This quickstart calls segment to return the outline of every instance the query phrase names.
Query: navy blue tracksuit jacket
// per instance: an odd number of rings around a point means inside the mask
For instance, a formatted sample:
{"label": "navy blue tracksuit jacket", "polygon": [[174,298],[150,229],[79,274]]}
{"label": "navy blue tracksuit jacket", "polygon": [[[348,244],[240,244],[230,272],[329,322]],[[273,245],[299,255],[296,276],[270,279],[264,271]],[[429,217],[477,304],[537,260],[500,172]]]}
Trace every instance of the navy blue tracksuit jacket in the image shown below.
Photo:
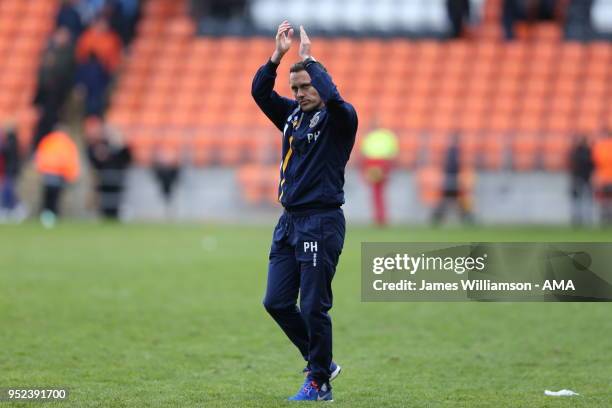
{"label": "navy blue tracksuit jacket", "polygon": [[[316,61],[308,61],[305,66],[312,83],[326,105],[322,108],[309,112],[302,111],[297,101],[280,96],[274,90],[277,65],[269,61],[257,71],[253,81],[252,94],[258,106],[281,132],[283,138],[278,197],[285,210],[275,228],[269,257],[268,278],[264,306],[307,361],[311,376],[319,385],[329,380],[332,357],[332,327],[328,312],[332,305],[331,283],[344,242],[345,222],[341,206],[344,202],[344,171],[356,138],[357,122],[356,110],[341,97],[329,74]],[[296,305],[299,293],[300,307]]]}
{"label": "navy blue tracksuit jacket", "polygon": [[273,90],[277,66],[270,61],[258,70],[253,82],[252,93],[256,103],[277,128],[283,132],[282,160],[279,188],[280,203],[286,208],[304,208],[308,209],[340,207],[344,202],[344,170],[354,144],[357,127],[357,116],[354,108],[342,99],[330,77],[318,62],[307,63],[306,70],[310,75],[312,84],[326,103],[323,109],[306,113],[301,111],[297,101],[282,97]]}

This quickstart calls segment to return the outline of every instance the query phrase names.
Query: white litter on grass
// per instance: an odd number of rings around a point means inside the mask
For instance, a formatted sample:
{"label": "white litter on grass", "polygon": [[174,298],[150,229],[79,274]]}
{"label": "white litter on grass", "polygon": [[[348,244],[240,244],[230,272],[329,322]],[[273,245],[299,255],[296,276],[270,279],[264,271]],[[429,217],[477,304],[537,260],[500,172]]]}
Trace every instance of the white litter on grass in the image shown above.
{"label": "white litter on grass", "polygon": [[545,390],[544,393],[547,396],[570,396],[581,395],[571,390],[565,389],[563,389],[559,391],[555,391]]}

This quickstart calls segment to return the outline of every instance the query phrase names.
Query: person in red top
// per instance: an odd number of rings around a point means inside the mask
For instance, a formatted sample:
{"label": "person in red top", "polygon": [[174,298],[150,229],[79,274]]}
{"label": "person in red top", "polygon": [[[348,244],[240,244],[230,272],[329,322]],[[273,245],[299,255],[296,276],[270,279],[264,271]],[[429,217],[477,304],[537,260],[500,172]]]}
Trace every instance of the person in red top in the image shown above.
{"label": "person in red top", "polygon": [[98,17],[86,31],[82,34],[77,43],[76,50],[76,59],[79,64],[86,63],[92,54],[100,61],[109,74],[113,74],[117,69],[121,61],[122,45],[121,39],[115,32],[111,30],[108,21],[103,17]]}
{"label": "person in red top", "polygon": [[387,223],[387,217],[385,191],[389,178],[399,151],[398,139],[390,129],[378,128],[376,120],[372,127],[372,131],[366,135],[361,147],[362,159],[362,168],[365,180],[370,185],[372,194],[372,207],[374,210],[374,220],[377,226],[385,226]]}

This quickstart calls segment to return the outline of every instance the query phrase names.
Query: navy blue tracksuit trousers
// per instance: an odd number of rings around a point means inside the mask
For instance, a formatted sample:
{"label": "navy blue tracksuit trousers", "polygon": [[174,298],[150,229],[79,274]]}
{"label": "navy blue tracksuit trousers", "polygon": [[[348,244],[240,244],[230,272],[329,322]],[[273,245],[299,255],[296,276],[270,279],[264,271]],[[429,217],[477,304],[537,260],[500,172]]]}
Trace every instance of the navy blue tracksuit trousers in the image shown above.
{"label": "navy blue tracksuit trousers", "polygon": [[[312,210],[296,212],[284,211],[275,228],[269,258],[267,289],[263,303],[266,309],[297,348],[309,364],[312,377],[320,384],[329,381],[332,356],[332,333],[331,320],[328,312],[332,306],[333,298],[331,284],[343,245],[345,234],[345,221],[343,212],[340,208],[324,210]],[[301,301],[297,308],[298,293]]]}

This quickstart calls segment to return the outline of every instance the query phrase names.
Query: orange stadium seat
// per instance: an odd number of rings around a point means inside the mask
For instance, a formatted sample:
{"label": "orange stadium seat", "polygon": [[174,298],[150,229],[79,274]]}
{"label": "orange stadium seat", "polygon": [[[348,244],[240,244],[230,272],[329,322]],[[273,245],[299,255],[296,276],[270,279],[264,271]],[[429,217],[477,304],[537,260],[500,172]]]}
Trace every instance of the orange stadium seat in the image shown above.
{"label": "orange stadium seat", "polygon": [[580,43],[572,41],[568,41],[561,44],[559,46],[561,58],[564,62],[574,61],[578,61],[583,60],[589,48]]}
{"label": "orange stadium seat", "polygon": [[587,51],[587,55],[588,53],[590,59],[594,59],[606,62],[609,62],[612,57],[612,51],[609,42],[605,42],[593,42],[587,45],[586,44]]}
{"label": "orange stadium seat", "polygon": [[170,37],[173,41],[167,43],[172,43],[176,44],[178,40],[187,38],[191,38],[195,35],[196,29],[196,24],[190,17],[186,16],[179,16],[174,18],[170,21],[166,22],[164,34],[166,38]]}
{"label": "orange stadium seat", "polygon": [[478,164],[478,160],[481,153],[482,145],[482,141],[483,135],[478,132],[469,131],[461,134],[460,140],[459,141],[460,145],[461,159],[461,166],[464,167],[475,168]]}
{"label": "orange stadium seat", "polygon": [[484,41],[497,41],[501,40],[503,36],[502,27],[498,24],[484,24],[477,28],[476,32],[479,40]]}
{"label": "orange stadium seat", "polygon": [[483,111],[468,111],[458,117],[457,122],[456,128],[464,131],[473,132],[485,129],[487,118]]}
{"label": "orange stadium seat", "polygon": [[542,147],[542,164],[544,169],[550,171],[559,171],[567,169],[567,162],[569,153],[571,146],[571,141],[567,134],[559,134],[549,133],[544,137]]}
{"label": "orange stadium seat", "polygon": [[491,78],[493,74],[497,73],[498,67],[497,61],[486,59],[480,59],[473,62],[470,68],[469,73],[470,76],[478,78],[483,78],[487,79],[487,82],[492,82]]}
{"label": "orange stadium seat", "polygon": [[609,83],[606,79],[600,78],[585,78],[582,87],[581,91],[583,96],[582,100],[586,102],[586,100],[599,100],[604,101],[606,97],[607,88]]}
{"label": "orange stadium seat", "polygon": [[441,197],[441,190],[444,176],[440,167],[434,166],[428,166],[418,170],[416,174],[416,181],[420,199],[426,206],[433,207],[438,203]]}
{"label": "orange stadium seat", "polygon": [[610,66],[610,61],[603,59],[591,58],[587,63],[585,70],[585,77],[591,79],[605,79],[609,80],[609,75],[611,71]]}
{"label": "orange stadium seat", "polygon": [[539,148],[539,133],[530,133],[528,128],[526,132],[515,135],[512,141],[512,156],[513,168],[520,171],[531,170],[535,169],[537,163]]}
{"label": "orange stadium seat", "polygon": [[241,163],[247,155],[246,151],[248,146],[247,140],[249,135],[244,132],[232,132],[230,133],[225,133],[219,136],[219,160],[222,165],[232,166]]}
{"label": "orange stadium seat", "polygon": [[503,168],[505,164],[504,156],[506,147],[506,140],[502,137],[504,133],[499,133],[491,132],[486,135],[483,142],[483,167],[489,170],[499,170]]}
{"label": "orange stadium seat", "polygon": [[[605,95],[598,94],[594,93],[589,93],[585,86],[583,90],[582,97],[579,103],[578,110],[580,115],[587,115],[599,116],[604,114],[606,105]],[[605,87],[601,92],[605,92]],[[597,91],[599,94],[599,89]]]}
{"label": "orange stadium seat", "polygon": [[[425,111],[411,110],[401,116],[401,128],[413,130],[422,130],[426,128],[429,121],[429,117]],[[399,115],[393,115],[396,117]]]}
{"label": "orange stadium seat", "polygon": [[557,73],[557,78],[565,78],[569,80],[577,80],[582,73],[584,69],[582,61],[578,60],[567,60],[563,59],[563,63],[557,66],[556,65]]}
{"label": "orange stadium seat", "polygon": [[153,161],[153,157],[155,142],[153,138],[146,134],[134,134],[130,137],[128,143],[132,151],[133,156],[136,163],[141,166],[150,166]]}
{"label": "orange stadium seat", "polygon": [[[477,43],[475,48],[476,58],[480,60],[487,61],[492,61],[497,62],[501,56],[503,49],[500,44],[494,41],[482,41]],[[472,53],[465,56],[468,57],[472,57]]]}
{"label": "orange stadium seat", "polygon": [[251,204],[273,204],[278,205],[278,167],[273,165],[248,164],[240,167],[237,173],[238,181],[242,188],[242,192],[246,201]]}
{"label": "orange stadium seat", "polygon": [[486,94],[472,94],[467,97],[461,101],[461,108],[464,113],[471,113],[481,115],[490,106],[491,102],[490,97]]}
{"label": "orange stadium seat", "polygon": [[574,113],[576,106],[576,102],[573,98],[565,96],[561,96],[563,97],[551,98],[549,106],[549,117],[568,116]]}
{"label": "orange stadium seat", "polygon": [[427,159],[427,164],[430,165],[438,166],[442,165],[449,147],[451,139],[449,130],[443,130],[435,132],[428,132],[424,134],[423,144]]}
{"label": "orange stadium seat", "polygon": [[562,29],[560,25],[556,23],[540,23],[533,26],[532,33],[531,33],[534,40],[547,43],[551,42],[556,43],[561,40],[562,36]]}
{"label": "orange stadium seat", "polygon": [[562,133],[567,133],[573,130],[575,125],[575,121],[573,116],[567,115],[550,115],[547,119],[545,125],[545,129],[548,131]]}
{"label": "orange stadium seat", "polygon": [[492,112],[488,118],[486,128],[492,131],[497,132],[506,132],[512,129],[515,124],[515,118],[513,112],[495,111],[497,112]]}
{"label": "orange stadium seat", "polygon": [[416,132],[403,132],[398,135],[399,147],[399,152],[397,162],[400,167],[407,168],[414,168],[419,157],[420,149],[420,135]]}
{"label": "orange stadium seat", "polygon": [[472,43],[459,40],[453,40],[445,44],[444,55],[450,59],[456,61],[467,60],[472,59],[474,54],[476,51]]}
{"label": "orange stadium seat", "polygon": [[189,140],[189,150],[192,163],[197,166],[205,166],[214,163],[218,148],[219,140],[215,135],[203,132],[201,132]]}
{"label": "orange stadium seat", "polygon": [[583,132],[588,134],[597,132],[604,127],[604,123],[602,115],[590,113],[583,113],[585,114],[578,115],[578,119],[575,126],[578,131]]}
{"label": "orange stadium seat", "polygon": [[570,78],[559,78],[554,82],[552,84],[552,90],[554,95],[561,96],[561,95],[566,96],[572,96],[576,95],[580,87],[578,82]]}
{"label": "orange stadium seat", "polygon": [[430,124],[429,128],[435,131],[449,132],[454,129],[458,128],[457,118],[454,114],[442,111],[434,111],[431,117]]}

